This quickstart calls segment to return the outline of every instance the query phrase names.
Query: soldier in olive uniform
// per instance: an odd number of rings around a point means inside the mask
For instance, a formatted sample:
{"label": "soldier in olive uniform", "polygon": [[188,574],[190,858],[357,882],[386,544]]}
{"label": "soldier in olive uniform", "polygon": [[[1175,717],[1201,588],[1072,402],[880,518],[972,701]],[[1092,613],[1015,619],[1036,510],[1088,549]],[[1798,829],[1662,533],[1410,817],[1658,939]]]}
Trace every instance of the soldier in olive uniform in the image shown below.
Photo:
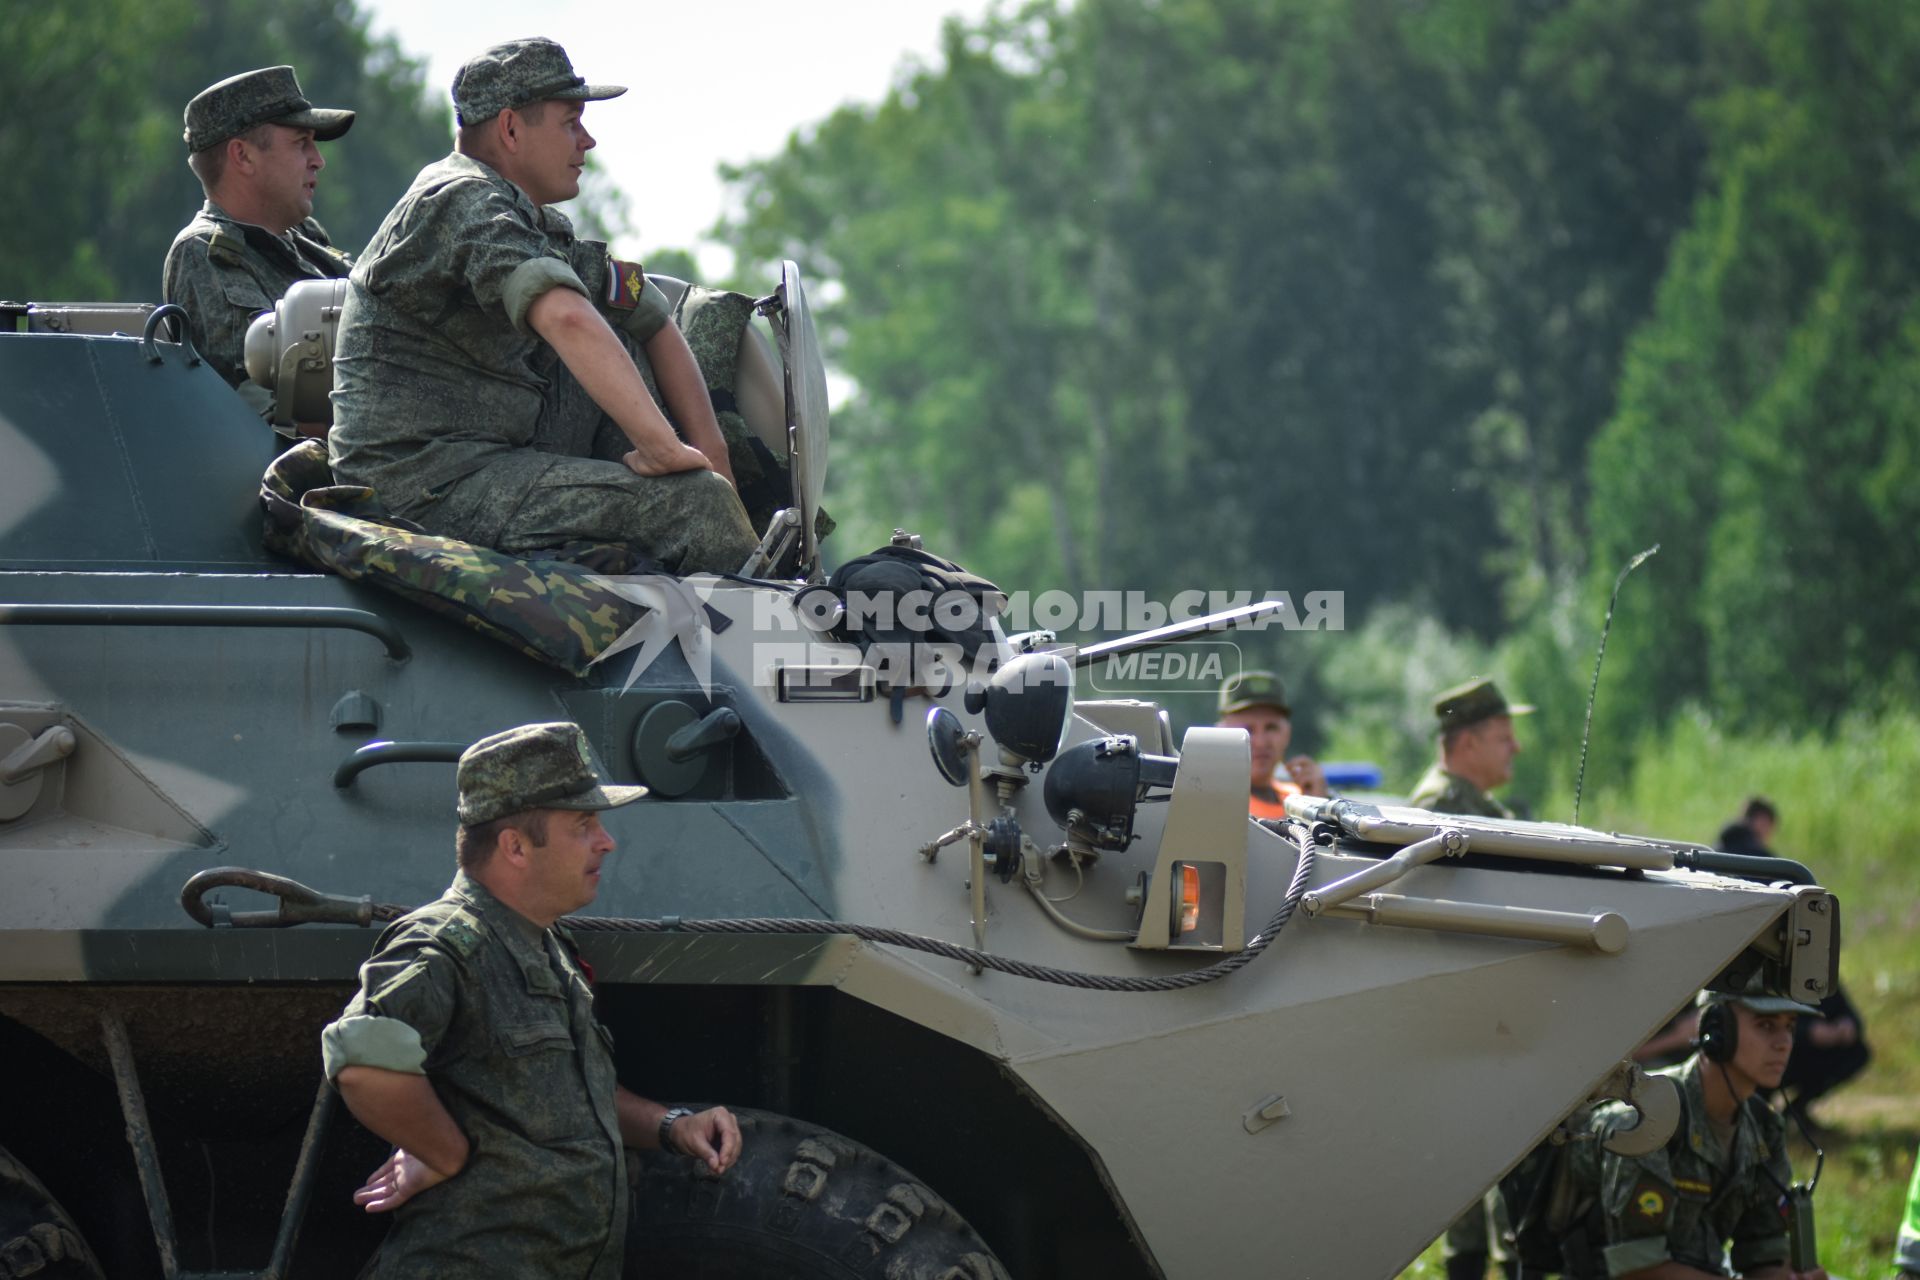
{"label": "soldier in olive uniform", "polygon": [[1790,1055],[1797,1015],[1818,1016],[1817,1008],[1766,993],[1757,981],[1738,996],[1702,993],[1699,1050],[1682,1065],[1662,1072],[1678,1086],[1682,1114],[1673,1137],[1661,1149],[1640,1157],[1607,1153],[1601,1141],[1633,1113],[1625,1104],[1608,1104],[1591,1117],[1587,1140],[1569,1144],[1575,1200],[1588,1206],[1563,1243],[1572,1275],[1647,1280],[1736,1274],[1750,1280],[1826,1280],[1823,1268],[1795,1273],[1789,1266],[1789,1237],[1778,1205],[1791,1183],[1784,1119],[1764,1104],[1764,1093],[1778,1086]]}
{"label": "soldier in olive uniform", "polygon": [[395,1211],[395,1220],[372,1273],[379,1278],[577,1276],[613,1280],[621,1274],[627,1206],[625,1146],[674,1148],[724,1173],[740,1152],[738,1123],[724,1107],[698,1112],[648,1101],[617,1085],[609,1033],[595,1018],[590,980],[560,919],[596,896],[602,863],[614,846],[597,813],[638,800],[645,787],[604,785],[595,773],[581,729],[562,722],[524,726],[482,739],[463,753],[458,766],[458,870],[446,895],[392,924],[361,971],[361,989],[321,1037],[325,1069],[358,1120],[397,1148],[354,1198],[370,1212]]}
{"label": "soldier in olive uniform", "polygon": [[[664,297],[633,264],[609,263],[592,289],[577,268],[586,260],[566,218],[550,206],[577,196],[586,152],[596,144],[582,122],[583,104],[620,96],[624,87],[586,84],[557,43],[533,38],[495,46],[464,65],[452,89],[460,127],[455,153],[425,168],[376,233],[351,277],[337,342],[330,456],[340,483],[371,486],[387,508],[435,533],[521,555],[580,541],[625,547],[672,572],[738,571],[758,540],[733,487],[728,453],[698,364],[666,310]],[[611,306],[627,339],[642,344],[665,403],[664,415],[602,307]],[[596,413],[584,416],[559,371],[578,383]]]}
{"label": "soldier in olive uniform", "polygon": [[163,266],[162,297],[188,311],[198,351],[263,417],[271,407],[271,393],[246,379],[243,341],[254,316],[271,308],[298,280],[346,277],[353,260],[332,247],[324,229],[312,216],[315,181],[326,163],[316,144],[340,138],[353,124],[353,111],[314,108],[301,92],[291,66],[278,66],[246,72],[211,85],[191,100],[183,113],[190,166],[204,188],[207,202],[173,241]]}
{"label": "soldier in olive uniform", "polygon": [[[1511,819],[1512,812],[1488,793],[1511,778],[1511,761],[1520,749],[1513,732],[1512,717],[1533,711],[1531,706],[1509,704],[1494,682],[1482,676],[1440,693],[1433,706],[1438,722],[1440,760],[1420,779],[1407,803],[1436,812]],[[1452,1224],[1444,1235],[1444,1261],[1449,1280],[1484,1277],[1489,1259],[1497,1255],[1492,1241],[1505,1232],[1505,1211],[1497,1192],[1490,1192]]]}
{"label": "soldier in olive uniform", "polygon": [[1533,712],[1532,706],[1510,704],[1491,679],[1479,677],[1438,694],[1433,705],[1439,732],[1439,759],[1421,779],[1407,801],[1410,805],[1436,812],[1511,819],[1514,813],[1487,793],[1511,780],[1512,760],[1521,751],[1513,731],[1513,717]]}

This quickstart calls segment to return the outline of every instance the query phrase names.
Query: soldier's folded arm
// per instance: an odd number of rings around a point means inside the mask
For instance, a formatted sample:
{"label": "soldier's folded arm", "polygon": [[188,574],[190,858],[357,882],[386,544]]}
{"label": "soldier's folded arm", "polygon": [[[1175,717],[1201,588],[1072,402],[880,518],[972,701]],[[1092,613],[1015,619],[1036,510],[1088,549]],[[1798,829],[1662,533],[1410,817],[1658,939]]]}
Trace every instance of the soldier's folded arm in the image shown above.
{"label": "soldier's folded arm", "polygon": [[[322,1032],[323,1068],[354,1116],[371,1131],[396,1147],[396,1154],[363,1186],[361,1203],[377,1209],[391,1208],[421,1189],[455,1175],[465,1166],[471,1143],[441,1101],[426,1075],[428,1061],[451,1026],[458,999],[452,959],[419,939],[402,936],[377,952],[361,969],[362,989],[339,1018]],[[366,1194],[382,1185],[387,1195]],[[425,1168],[409,1167],[408,1156]]]}
{"label": "soldier's folded arm", "polygon": [[[681,442],[655,403],[631,358],[593,304],[581,293],[557,280],[533,297],[524,312],[527,326],[549,343],[592,399],[616,422],[634,448],[624,461],[640,475],[657,475],[712,468],[712,460],[704,451]],[[716,442],[719,436],[716,424],[712,429]],[[556,262],[569,276],[571,270]],[[723,444],[718,451],[724,463]]]}

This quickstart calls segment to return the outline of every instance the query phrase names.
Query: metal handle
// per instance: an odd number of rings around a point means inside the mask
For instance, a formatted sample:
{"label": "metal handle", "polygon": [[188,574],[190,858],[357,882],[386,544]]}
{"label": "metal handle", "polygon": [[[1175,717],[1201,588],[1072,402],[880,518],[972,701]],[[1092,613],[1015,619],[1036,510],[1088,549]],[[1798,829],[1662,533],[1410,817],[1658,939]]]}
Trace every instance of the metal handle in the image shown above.
{"label": "metal handle", "polygon": [[191,342],[189,317],[185,310],[177,304],[167,303],[156,308],[148,315],[141,338],[143,354],[149,363],[157,365],[164,361],[156,345],[157,332],[163,320],[174,319],[177,343],[185,353],[187,366],[191,368],[202,364],[202,358]]}
{"label": "metal handle", "polygon": [[470,744],[455,742],[425,741],[378,741],[362,746],[340,762],[333,775],[333,786],[344,789],[349,786],[360,773],[380,765],[396,763],[456,763]]}
{"label": "metal handle", "polygon": [[[376,917],[375,907],[368,895],[357,898],[324,894],[289,878],[246,868],[221,867],[204,870],[190,877],[181,891],[181,906],[197,922],[206,927],[287,927],[304,923],[345,923],[368,927]],[[207,904],[203,899],[208,892],[221,887],[245,888],[277,897],[280,903],[272,910],[232,912],[222,904]]]}
{"label": "metal handle", "polygon": [[174,604],[70,604],[0,603],[0,623],[19,625],[120,625],[143,626],[274,627],[356,630],[382,640],[391,658],[403,662],[411,656],[410,648],[394,623],[371,611],[340,607],[253,605]]}

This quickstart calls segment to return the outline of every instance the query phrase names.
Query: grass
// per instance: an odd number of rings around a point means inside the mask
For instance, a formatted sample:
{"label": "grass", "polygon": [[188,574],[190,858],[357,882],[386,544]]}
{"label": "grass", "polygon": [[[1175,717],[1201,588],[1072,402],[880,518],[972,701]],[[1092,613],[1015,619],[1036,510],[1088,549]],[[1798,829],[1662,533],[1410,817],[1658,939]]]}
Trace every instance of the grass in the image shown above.
{"label": "grass", "polygon": [[[1734,737],[1703,715],[1681,717],[1662,735],[1643,743],[1626,783],[1590,796],[1582,818],[1593,827],[1710,841],[1748,794],[1766,794],[1782,813],[1774,850],[1807,865],[1841,899],[1843,925],[1842,980],[1862,1014],[1874,1058],[1862,1075],[1814,1107],[1816,1117],[1834,1134],[1815,1200],[1822,1263],[1836,1280],[1883,1280],[1892,1273],[1891,1255],[1920,1138],[1920,804],[1912,798],[1920,770],[1920,713],[1906,707],[1847,717],[1833,732]],[[1403,1274],[1403,1280],[1438,1280],[1443,1274],[1435,1247]],[[1792,1153],[1797,1176],[1810,1175],[1813,1154],[1796,1140]],[[1553,797],[1540,811],[1565,814],[1571,796]]]}

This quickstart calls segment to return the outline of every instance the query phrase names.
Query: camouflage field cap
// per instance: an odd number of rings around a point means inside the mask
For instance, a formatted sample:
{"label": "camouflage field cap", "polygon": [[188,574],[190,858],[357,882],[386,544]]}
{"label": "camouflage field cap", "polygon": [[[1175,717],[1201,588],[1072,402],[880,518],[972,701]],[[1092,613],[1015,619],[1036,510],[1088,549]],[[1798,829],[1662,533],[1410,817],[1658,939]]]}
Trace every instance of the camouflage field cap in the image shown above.
{"label": "camouflage field cap", "polygon": [[356,117],[352,110],[317,108],[303,95],[291,66],[275,66],[241,73],[218,82],[197,94],[184,109],[184,138],[190,152],[198,152],[266,122],[313,130],[316,141],[333,141],[347,132]]}
{"label": "camouflage field cap", "polygon": [[1243,672],[1226,680],[1219,689],[1218,714],[1224,715],[1260,706],[1271,707],[1290,717],[1291,713],[1284,685],[1277,675],[1270,671],[1253,670]]}
{"label": "camouflage field cap", "polygon": [[1510,704],[1494,682],[1489,677],[1478,677],[1442,692],[1435,697],[1433,708],[1441,731],[1464,727],[1500,715],[1514,716],[1528,714],[1535,710],[1530,704]]}
{"label": "camouflage field cap", "polygon": [[1705,990],[1701,991],[1695,1002],[1701,1009],[1711,1004],[1738,1003],[1756,1014],[1787,1013],[1815,1016],[1824,1016],[1818,1007],[1767,991],[1761,973],[1755,972],[1739,993],[1727,993]]}
{"label": "camouflage field cap", "polygon": [[492,47],[467,62],[455,75],[452,90],[458,124],[465,126],[485,121],[505,109],[543,100],[597,101],[617,97],[628,91],[625,86],[589,84],[576,74],[562,46],[547,38],[530,38],[506,42]]}
{"label": "camouflage field cap", "polygon": [[570,721],[523,725],[479,740],[462,753],[457,766],[458,818],[463,825],[474,826],[538,807],[595,812],[628,804],[648,794],[645,786],[607,785],[594,772],[584,731]]}

